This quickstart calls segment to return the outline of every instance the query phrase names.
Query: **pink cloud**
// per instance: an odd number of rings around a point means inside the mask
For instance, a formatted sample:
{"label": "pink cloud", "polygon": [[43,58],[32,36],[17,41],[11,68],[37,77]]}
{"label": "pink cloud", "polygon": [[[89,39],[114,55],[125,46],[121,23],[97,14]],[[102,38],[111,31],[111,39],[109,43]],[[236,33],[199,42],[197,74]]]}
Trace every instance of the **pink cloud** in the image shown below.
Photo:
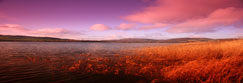
{"label": "pink cloud", "polygon": [[29,30],[25,28],[20,25],[14,24],[3,24],[5,25],[0,25],[0,31],[2,32],[6,31],[4,32],[11,31],[16,31],[14,32]]}
{"label": "pink cloud", "polygon": [[58,34],[62,33],[62,34],[70,32],[66,30],[61,28],[42,28],[44,29],[39,29],[32,31],[31,32],[31,33],[40,34]]}
{"label": "pink cloud", "polygon": [[5,35],[21,35],[34,36],[38,36],[53,37],[68,38],[72,38],[82,35],[79,33],[74,31],[70,31],[65,29],[59,28],[49,28],[33,29],[29,29],[24,27],[20,25],[14,24],[3,24],[5,25],[0,25],[0,34]]}
{"label": "pink cloud", "polygon": [[142,26],[140,29],[144,30],[145,29],[151,29],[158,28],[162,28],[166,26],[167,26],[167,24],[157,23],[155,24]]}
{"label": "pink cloud", "polygon": [[27,34],[35,36],[42,36],[51,37],[66,38],[78,39],[78,36],[79,38],[82,34],[78,32],[68,30],[61,28],[42,28],[40,29],[32,30],[27,32]]}
{"label": "pink cloud", "polygon": [[125,19],[129,20],[130,21],[145,23],[175,23],[187,20],[193,18],[199,18],[204,17],[208,15],[212,12],[218,9],[230,7],[242,7],[242,2],[239,0],[158,0],[153,4],[155,5],[144,8],[144,10],[136,12],[132,14],[125,17]]}
{"label": "pink cloud", "polygon": [[96,25],[92,25],[90,28],[91,30],[98,31],[103,31],[111,29],[110,27],[103,24],[94,24]]}
{"label": "pink cloud", "polygon": [[168,29],[169,32],[181,33],[188,32],[194,32],[198,33],[203,32],[210,32],[215,31],[216,28],[227,26],[234,26],[234,24],[242,24],[243,20],[243,9],[231,8],[228,8],[224,9],[219,9],[213,12],[207,17],[199,19],[192,19],[181,23],[176,25],[175,26]]}
{"label": "pink cloud", "polygon": [[115,29],[122,30],[140,30],[151,29],[158,28],[162,28],[166,26],[168,25],[166,24],[158,23],[152,24],[142,25],[138,25],[134,23],[129,24],[123,23],[122,23]]}
{"label": "pink cloud", "polygon": [[[129,15],[124,17],[127,20],[132,22],[145,23],[153,25],[153,24],[165,24],[169,26],[167,31],[169,32],[178,33],[194,33],[213,32],[221,29],[218,27],[225,27],[229,26],[234,27],[241,27],[243,24],[243,15],[242,13],[243,9],[243,5],[242,7],[243,1],[241,0],[156,0],[151,6],[145,7],[143,10],[135,12]],[[157,27],[155,25],[153,26],[144,26],[141,28],[148,29],[153,29]],[[163,27],[159,27],[157,28],[161,28]]]}
{"label": "pink cloud", "polygon": [[126,30],[135,29],[137,26],[137,24],[131,24],[121,23],[117,28],[122,30]]}

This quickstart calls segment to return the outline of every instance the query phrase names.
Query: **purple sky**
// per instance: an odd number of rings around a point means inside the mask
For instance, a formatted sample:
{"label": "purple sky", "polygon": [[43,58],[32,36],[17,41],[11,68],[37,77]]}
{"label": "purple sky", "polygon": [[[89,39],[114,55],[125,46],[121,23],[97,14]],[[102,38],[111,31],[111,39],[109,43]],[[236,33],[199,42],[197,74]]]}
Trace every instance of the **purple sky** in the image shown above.
{"label": "purple sky", "polygon": [[77,39],[105,40],[108,39],[135,38],[141,38],[162,39],[184,37],[198,37],[221,38],[226,38],[239,37],[243,36],[243,17],[242,0],[0,0],[0,34],[9,35],[18,35],[41,36],[55,37]]}

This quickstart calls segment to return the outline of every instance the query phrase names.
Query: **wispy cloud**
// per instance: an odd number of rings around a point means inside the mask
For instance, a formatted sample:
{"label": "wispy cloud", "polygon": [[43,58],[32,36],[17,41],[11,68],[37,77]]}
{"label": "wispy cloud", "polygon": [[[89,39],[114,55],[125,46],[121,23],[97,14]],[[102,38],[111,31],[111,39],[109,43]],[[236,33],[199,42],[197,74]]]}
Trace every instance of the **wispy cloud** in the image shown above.
{"label": "wispy cloud", "polygon": [[243,25],[243,9],[231,8],[228,8],[224,9],[219,9],[213,12],[207,17],[199,19],[192,19],[176,25],[173,27],[169,28],[169,32],[181,33],[186,32],[194,32],[198,33],[207,32],[212,32],[216,30],[216,28],[218,28],[226,26],[234,26],[235,24],[239,24]]}
{"label": "wispy cloud", "polygon": [[[125,17],[126,20],[133,22],[141,23],[158,24],[158,23],[170,25],[168,32],[179,33],[186,33],[211,32],[215,30],[215,28],[222,26],[230,26],[243,23],[242,22],[243,18],[242,10],[243,12],[242,3],[243,5],[242,0],[156,0],[151,6],[147,7],[145,7],[142,11],[138,11],[130,15],[126,16]],[[151,27],[145,26],[146,27],[150,28]]]}
{"label": "wispy cloud", "polygon": [[39,36],[52,37],[67,38],[74,38],[82,35],[81,33],[74,31],[72,31],[60,28],[46,28],[32,29],[26,28],[20,25],[16,24],[3,24],[5,25],[0,25],[0,34],[7,35],[20,35],[35,36]]}
{"label": "wispy cloud", "polygon": [[158,23],[152,24],[145,24],[141,25],[134,23],[121,23],[120,25],[113,29],[116,30],[126,30],[124,31],[129,30],[145,30],[149,29],[162,28],[167,26],[167,24]]}
{"label": "wispy cloud", "polygon": [[110,27],[103,24],[95,24],[91,26],[90,29],[96,31],[104,31],[112,29]]}
{"label": "wispy cloud", "polygon": [[28,29],[25,28],[20,25],[16,24],[3,24],[5,25],[0,25],[0,31],[11,31],[15,32],[22,31],[26,31],[27,30],[28,32]]}
{"label": "wispy cloud", "polygon": [[154,24],[141,26],[140,28],[141,30],[148,29],[162,28],[167,26],[167,24],[157,23]]}
{"label": "wispy cloud", "polygon": [[133,23],[129,24],[125,23],[121,23],[117,28],[117,29],[124,30],[128,30],[135,29],[137,26],[137,24]]}

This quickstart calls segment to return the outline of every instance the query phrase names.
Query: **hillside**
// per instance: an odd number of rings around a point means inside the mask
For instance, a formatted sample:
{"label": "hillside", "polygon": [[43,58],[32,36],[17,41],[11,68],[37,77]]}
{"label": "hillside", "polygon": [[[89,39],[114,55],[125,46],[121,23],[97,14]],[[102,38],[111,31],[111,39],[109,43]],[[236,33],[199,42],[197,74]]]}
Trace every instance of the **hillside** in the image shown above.
{"label": "hillside", "polygon": [[9,41],[14,42],[12,41],[19,42],[107,42],[124,43],[184,43],[189,42],[206,41],[210,41],[215,39],[203,38],[178,38],[163,40],[150,39],[138,38],[129,38],[117,40],[100,40],[102,41],[94,40],[79,40],[63,39],[59,38],[45,37],[38,37],[26,36],[22,36],[6,35],[0,35],[0,41]]}
{"label": "hillside", "polygon": [[135,38],[128,38],[126,39],[114,40],[110,40],[107,42],[114,42],[129,43],[183,43],[190,42],[205,41],[210,41],[215,39],[205,38],[177,38],[165,40],[161,40],[149,39]]}
{"label": "hillside", "polygon": [[154,39],[150,39],[136,38],[125,38],[127,39],[113,40],[108,40],[105,42],[112,42],[125,43],[155,43],[159,41]]}
{"label": "hillside", "polygon": [[161,40],[159,41],[162,42],[168,43],[166,42],[175,43],[182,43],[191,42],[204,41],[210,41],[215,39],[205,38],[173,38],[175,39]]}
{"label": "hillside", "polygon": [[24,36],[19,36],[5,35],[0,35],[0,41],[10,41],[25,42],[72,42],[77,40],[63,39],[58,38],[44,37],[38,37]]}

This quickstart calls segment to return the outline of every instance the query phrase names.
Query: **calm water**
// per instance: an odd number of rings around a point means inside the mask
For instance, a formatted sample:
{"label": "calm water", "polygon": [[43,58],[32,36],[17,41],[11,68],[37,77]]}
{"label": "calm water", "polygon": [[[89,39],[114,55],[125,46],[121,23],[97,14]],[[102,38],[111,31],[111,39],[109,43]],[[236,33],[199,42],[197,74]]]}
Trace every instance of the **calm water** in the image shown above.
{"label": "calm water", "polygon": [[[108,79],[101,76],[88,75],[84,75],[77,73],[73,72],[69,72],[61,68],[64,66],[69,66],[78,61],[81,54],[90,54],[95,56],[110,57],[114,55],[128,53],[132,53],[132,50],[138,48],[154,46],[159,46],[170,45],[166,43],[86,43],[72,42],[74,43],[68,42],[13,42],[0,42],[0,82],[29,82],[34,83],[39,82],[43,83],[44,82],[103,82],[101,80]],[[126,79],[125,77],[120,79]],[[104,83],[108,81],[103,81]]]}

